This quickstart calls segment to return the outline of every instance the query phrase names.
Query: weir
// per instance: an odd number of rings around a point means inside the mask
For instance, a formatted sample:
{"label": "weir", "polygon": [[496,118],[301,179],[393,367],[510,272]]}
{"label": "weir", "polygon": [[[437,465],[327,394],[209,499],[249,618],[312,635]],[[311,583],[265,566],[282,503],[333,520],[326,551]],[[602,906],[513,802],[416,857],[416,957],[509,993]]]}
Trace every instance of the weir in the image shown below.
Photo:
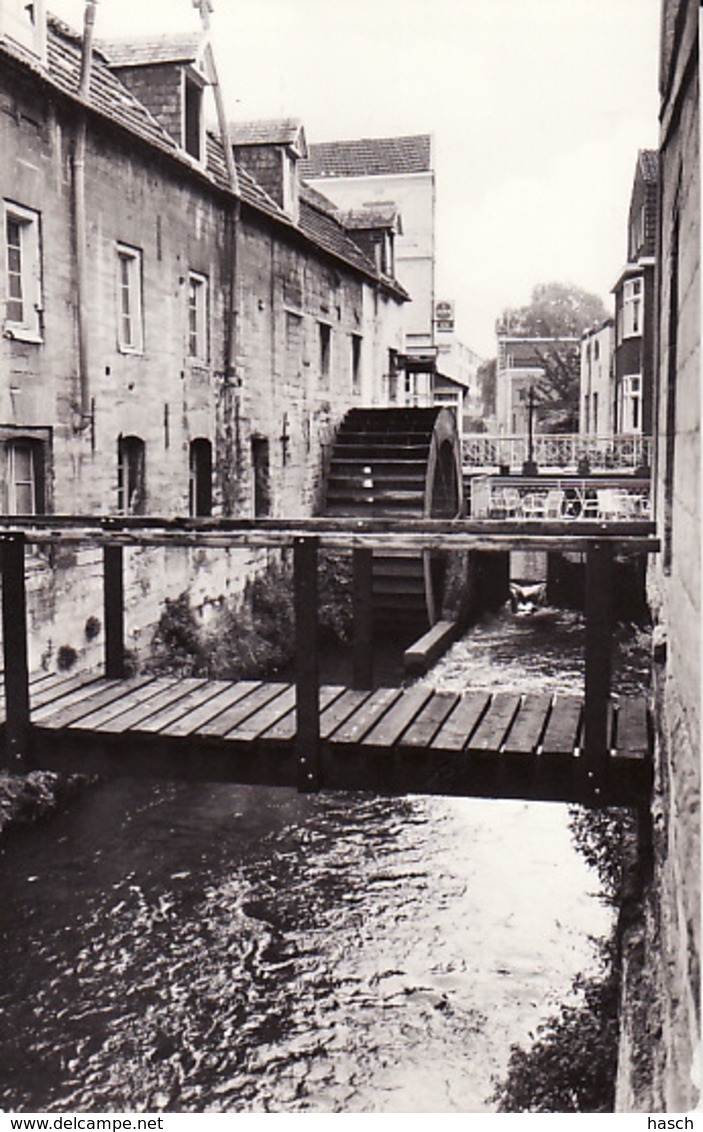
{"label": "weir", "polygon": [[[572,524],[561,522],[367,519],[235,520],[90,519],[54,517],[30,521],[1,520],[5,719],[3,723],[6,764],[17,771],[38,768],[124,776],[296,786],[303,791],[351,789],[391,794],[418,793],[580,802],[592,806],[644,804],[651,788],[651,724],[645,697],[610,697],[613,558],[659,550],[650,522]],[[586,555],[585,685],[583,698],[466,691],[459,695],[419,687],[371,689],[373,634],[368,583],[373,552],[461,551],[503,554],[515,549],[550,551],[556,548]],[[295,682],[125,677],[123,548],[145,546],[293,548],[296,629]],[[28,675],[24,546],[83,542],[103,547],[106,668],[103,676]],[[319,684],[317,562],[320,547],[351,552],[354,572],[354,688]]]}

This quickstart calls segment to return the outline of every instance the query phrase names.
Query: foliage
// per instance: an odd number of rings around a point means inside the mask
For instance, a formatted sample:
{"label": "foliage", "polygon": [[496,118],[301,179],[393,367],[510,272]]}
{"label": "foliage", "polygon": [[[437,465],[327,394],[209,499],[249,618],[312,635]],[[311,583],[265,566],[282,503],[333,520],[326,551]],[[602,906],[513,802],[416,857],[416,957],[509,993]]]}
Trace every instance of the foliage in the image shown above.
{"label": "foliage", "polygon": [[608,317],[608,313],[600,297],[574,285],[553,282],[533,287],[530,303],[522,307],[505,310],[496,327],[497,332],[526,337],[580,337],[585,330],[601,323]]}
{"label": "foliage", "polygon": [[516,1045],[511,1048],[507,1077],[491,1098],[502,1112],[613,1112],[618,1040],[618,976],[610,945],[603,945],[601,957],[601,973],[590,977],[577,976],[573,985],[574,1001],[562,1004],[557,1014],[538,1027],[533,1045],[527,1051]]}
{"label": "foliage", "polygon": [[[206,632],[201,628],[186,590],[174,600],[167,600],[152,640],[151,670],[206,676],[223,679],[259,679],[279,673],[292,662],[295,644],[295,627],[292,568],[288,558],[271,557],[266,569],[247,582],[241,600],[223,607],[214,626]],[[349,556],[321,555],[319,571],[319,619],[321,640],[345,642],[351,634],[351,568]]]}
{"label": "foliage", "polygon": [[482,416],[487,417],[494,416],[496,411],[496,382],[497,360],[493,358],[480,363],[477,373],[477,381],[480,395]]}
{"label": "foliage", "polygon": [[601,883],[603,900],[616,905],[622,889],[622,877],[626,850],[635,835],[634,818],[629,810],[617,808],[599,809],[587,809],[580,807],[573,807],[570,813],[570,829],[575,845],[598,876]]}
{"label": "foliage", "polygon": [[202,669],[203,661],[203,651],[199,627],[188,594],[185,590],[175,599],[166,598],[164,608],[152,640],[153,667],[158,671],[166,672],[175,671],[188,675],[199,673]]}
{"label": "foliage", "polygon": [[291,571],[285,560],[271,559],[265,570],[246,583],[242,603],[223,609],[216,628],[208,636],[206,648],[206,671],[210,677],[228,679],[250,679],[266,677],[279,672],[292,658],[294,643],[294,615]]}
{"label": "foliage", "polygon": [[71,669],[78,659],[78,655],[75,649],[70,645],[61,645],[57,652],[57,666],[60,671],[67,671]]}
{"label": "foliage", "polygon": [[[512,1045],[506,1080],[499,1085],[491,1099],[505,1112],[613,1112],[618,1040],[619,971],[615,934],[611,939],[599,941],[600,971],[589,976],[578,975],[573,983],[571,1000],[561,1005],[558,1013],[539,1026],[530,1049]],[[573,807],[570,814],[570,826],[575,845],[598,875],[602,888],[602,898],[613,905],[620,899],[626,850],[634,834],[634,819],[629,811],[617,808],[598,810]]]}
{"label": "foliage", "polygon": [[351,640],[353,627],[353,594],[352,561],[351,555],[331,552],[321,553],[318,574],[319,616],[320,635],[323,642],[344,644]]}
{"label": "foliage", "polygon": [[[497,332],[528,338],[580,339],[584,331],[603,322],[607,317],[607,311],[600,297],[571,284],[549,283],[537,285],[533,290],[530,303],[522,307],[505,310],[496,325]],[[547,431],[574,431],[578,426],[580,365],[580,341],[558,341],[550,344],[542,343],[534,349],[535,357],[545,372],[543,378],[535,380],[533,389],[542,428]]]}

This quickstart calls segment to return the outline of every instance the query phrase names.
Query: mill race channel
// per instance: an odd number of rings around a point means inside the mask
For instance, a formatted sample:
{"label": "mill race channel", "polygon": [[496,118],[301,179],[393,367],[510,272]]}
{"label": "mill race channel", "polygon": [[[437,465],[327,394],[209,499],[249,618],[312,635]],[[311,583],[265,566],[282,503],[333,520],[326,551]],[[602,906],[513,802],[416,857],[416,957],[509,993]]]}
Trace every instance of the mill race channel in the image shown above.
{"label": "mill race channel", "polygon": [[[0,1075],[0,1105],[5,1111],[360,1112],[480,1112],[495,1107],[489,1096],[505,1071],[511,1043],[529,1044],[529,1034],[567,996],[573,976],[596,965],[592,937],[608,934],[612,913],[598,896],[598,879],[572,845],[565,805],[420,797],[390,799],[358,794],[301,796],[290,790],[209,785],[108,782],[92,787],[43,824],[11,832],[0,854],[3,971],[0,993],[4,1033]],[[583,624],[579,614],[542,608],[512,613],[508,608],[473,629],[426,678],[436,687],[579,691],[582,685]],[[619,650],[618,679],[624,692],[640,680],[642,655],[636,630]]]}

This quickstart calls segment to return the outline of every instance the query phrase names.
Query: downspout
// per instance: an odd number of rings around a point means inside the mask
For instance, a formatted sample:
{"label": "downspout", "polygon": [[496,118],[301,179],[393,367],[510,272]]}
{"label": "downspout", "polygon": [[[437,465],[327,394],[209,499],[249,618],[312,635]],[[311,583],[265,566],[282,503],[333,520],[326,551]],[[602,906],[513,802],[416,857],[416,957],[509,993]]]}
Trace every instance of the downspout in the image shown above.
{"label": "downspout", "polygon": [[[227,260],[227,307],[225,318],[223,405],[226,432],[227,421],[234,417],[235,433],[234,438],[236,478],[235,485],[241,481],[243,456],[241,448],[240,423],[240,398],[237,389],[241,383],[237,374],[238,330],[238,297],[237,293],[238,277],[238,233],[241,211],[241,200],[238,176],[214,54],[209,38],[211,5],[210,0],[192,0],[194,8],[199,9],[202,28],[207,41],[204,55],[214,96],[220,139],[223,147],[228,186],[231,196],[225,219],[225,252]],[[236,487],[228,484],[229,477],[225,475],[223,481],[226,509],[232,512],[236,506]]]}
{"label": "downspout", "polygon": [[86,107],[89,100],[92,63],[96,0],[86,0],[82,45],[81,68],[78,94],[81,104],[72,163],[73,178],[75,254],[77,277],[77,306],[79,381],[80,391],[78,431],[93,426],[93,411],[90,386],[87,300],[89,291],[87,269],[87,228],[85,182],[85,166],[87,119]]}

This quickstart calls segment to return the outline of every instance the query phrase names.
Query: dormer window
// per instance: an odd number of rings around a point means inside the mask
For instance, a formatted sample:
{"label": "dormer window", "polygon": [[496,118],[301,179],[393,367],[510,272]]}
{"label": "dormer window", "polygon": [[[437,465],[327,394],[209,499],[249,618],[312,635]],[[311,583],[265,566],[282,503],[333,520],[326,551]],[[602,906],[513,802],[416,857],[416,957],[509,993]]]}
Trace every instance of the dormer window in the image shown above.
{"label": "dormer window", "polygon": [[190,70],[184,73],[184,103],[183,140],[184,148],[188,154],[198,161],[202,161],[204,153],[203,102],[203,90],[204,80],[194,72]]}
{"label": "dormer window", "polygon": [[283,177],[282,208],[291,216],[296,217],[298,208],[298,191],[297,160],[289,150],[284,150],[282,154],[283,170]]}
{"label": "dormer window", "polygon": [[44,0],[0,0],[0,35],[5,35],[29,50],[41,59],[45,61],[46,51],[46,17]]}

